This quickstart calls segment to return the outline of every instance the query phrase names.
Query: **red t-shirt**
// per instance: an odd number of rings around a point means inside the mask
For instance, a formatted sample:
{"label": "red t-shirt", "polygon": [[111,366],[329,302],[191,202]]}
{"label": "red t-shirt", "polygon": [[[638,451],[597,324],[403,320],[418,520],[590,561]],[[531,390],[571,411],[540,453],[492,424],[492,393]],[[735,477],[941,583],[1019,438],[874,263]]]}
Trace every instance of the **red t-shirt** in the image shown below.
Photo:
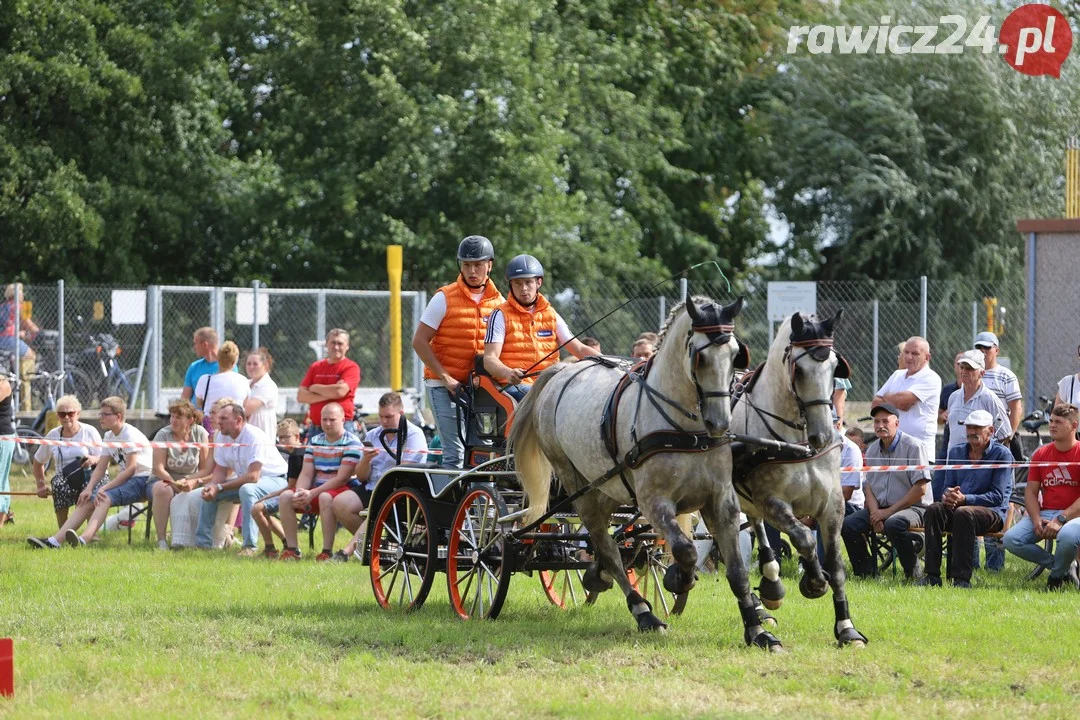
{"label": "red t-shirt", "polygon": [[[349,386],[349,391],[346,397],[336,401],[342,406],[345,420],[350,420],[354,418],[354,395],[361,378],[361,370],[357,363],[347,358],[331,365],[325,358],[312,364],[301,382],[301,386],[307,388],[313,385],[332,385],[343,381]],[[330,400],[310,404],[310,417],[317,428],[321,423],[321,410]]]}
{"label": "red t-shirt", "polygon": [[[1041,506],[1042,510],[1064,510],[1074,503],[1080,495],[1080,465],[1053,467],[1029,467],[1029,481],[1041,482]],[[1067,452],[1061,452],[1051,443],[1038,448],[1032,455],[1031,462],[1080,462],[1080,442]]]}

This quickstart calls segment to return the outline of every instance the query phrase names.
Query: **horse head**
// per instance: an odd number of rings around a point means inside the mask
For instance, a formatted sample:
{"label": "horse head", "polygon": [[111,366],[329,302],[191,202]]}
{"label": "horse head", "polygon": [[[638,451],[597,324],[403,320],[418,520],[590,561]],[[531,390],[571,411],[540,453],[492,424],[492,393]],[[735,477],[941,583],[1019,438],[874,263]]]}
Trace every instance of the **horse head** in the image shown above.
{"label": "horse head", "polygon": [[797,312],[792,315],[790,326],[791,332],[785,356],[789,366],[789,375],[792,391],[806,420],[808,442],[816,449],[823,449],[833,440],[832,399],[835,378],[847,378],[850,374],[849,364],[833,347],[834,332],[844,312],[840,308],[833,317],[819,321],[811,317],[805,318]]}
{"label": "horse head", "polygon": [[734,337],[734,320],[744,305],[743,297],[726,306],[705,299],[687,297],[686,310],[691,323],[686,335],[686,358],[688,374],[695,387],[701,419],[710,435],[717,437],[728,431],[731,415],[730,389],[736,368],[746,368],[749,362],[748,349]]}

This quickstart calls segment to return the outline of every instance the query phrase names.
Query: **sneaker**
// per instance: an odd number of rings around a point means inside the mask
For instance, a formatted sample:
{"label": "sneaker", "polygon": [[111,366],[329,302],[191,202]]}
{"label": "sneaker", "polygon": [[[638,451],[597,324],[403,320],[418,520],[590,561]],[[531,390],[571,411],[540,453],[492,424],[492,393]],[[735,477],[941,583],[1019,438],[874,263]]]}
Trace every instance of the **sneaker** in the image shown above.
{"label": "sneaker", "polygon": [[942,587],[942,581],[940,576],[926,574],[914,584],[918,586],[927,587]]}
{"label": "sneaker", "polygon": [[278,550],[274,547],[269,547],[264,549],[262,556],[266,559],[271,560],[279,558],[279,554]]}
{"label": "sneaker", "polygon": [[363,562],[363,549],[362,551],[363,546],[362,542],[357,545],[352,554],[358,561]]}
{"label": "sneaker", "polygon": [[967,589],[972,589],[971,581],[958,579],[953,578],[951,582],[952,587],[956,588]]}
{"label": "sneaker", "polygon": [[301,554],[299,550],[297,550],[286,548],[278,556],[281,561],[297,561],[301,559]]}
{"label": "sneaker", "polygon": [[65,539],[68,545],[74,548],[78,548],[86,545],[86,541],[73,529],[68,529],[65,534]]}
{"label": "sneaker", "polygon": [[333,555],[325,550],[315,557],[316,562],[326,562],[330,560]]}
{"label": "sneaker", "polygon": [[349,555],[342,550],[338,550],[331,556],[330,561],[337,563],[343,563],[349,561]]}
{"label": "sneaker", "polygon": [[1080,590],[1080,571],[1078,571],[1078,563],[1075,559],[1070,565],[1064,580],[1065,585],[1070,589]]}
{"label": "sneaker", "polygon": [[161,540],[157,542],[156,549],[160,551],[166,551],[170,549],[167,541]]}
{"label": "sneaker", "polygon": [[1055,578],[1051,576],[1047,579],[1046,591],[1051,592],[1065,590],[1064,582],[1064,578]]}
{"label": "sneaker", "polygon": [[238,557],[253,557],[259,555],[259,550],[255,547],[244,547],[237,553]]}
{"label": "sneaker", "polygon": [[55,549],[60,547],[52,537],[47,538],[31,537],[27,537],[27,543],[34,549]]}

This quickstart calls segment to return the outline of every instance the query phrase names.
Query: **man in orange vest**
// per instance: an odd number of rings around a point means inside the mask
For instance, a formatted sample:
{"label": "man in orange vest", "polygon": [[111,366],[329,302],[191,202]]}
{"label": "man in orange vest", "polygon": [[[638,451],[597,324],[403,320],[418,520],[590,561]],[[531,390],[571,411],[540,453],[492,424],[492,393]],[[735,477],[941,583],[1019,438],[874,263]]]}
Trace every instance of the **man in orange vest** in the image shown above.
{"label": "man in orange vest", "polygon": [[490,374],[502,383],[510,383],[505,392],[520,401],[531,386],[534,376],[559,361],[558,347],[563,346],[577,358],[600,354],[598,350],[584,344],[575,338],[564,321],[539,290],[543,283],[544,270],[540,262],[531,255],[517,255],[509,263],[505,274],[511,289],[510,298],[491,314],[484,343],[484,366]]}
{"label": "man in orange vest", "polygon": [[441,465],[446,468],[462,468],[464,450],[459,431],[457,412],[452,399],[460,384],[465,381],[473,366],[475,355],[483,353],[485,330],[489,315],[505,300],[489,277],[493,264],[494,253],[492,243],[484,236],[472,235],[463,239],[459,245],[457,255],[460,273],[456,281],[440,288],[434,295],[423,313],[412,342],[413,348],[425,365],[425,382],[441,440],[443,452]]}

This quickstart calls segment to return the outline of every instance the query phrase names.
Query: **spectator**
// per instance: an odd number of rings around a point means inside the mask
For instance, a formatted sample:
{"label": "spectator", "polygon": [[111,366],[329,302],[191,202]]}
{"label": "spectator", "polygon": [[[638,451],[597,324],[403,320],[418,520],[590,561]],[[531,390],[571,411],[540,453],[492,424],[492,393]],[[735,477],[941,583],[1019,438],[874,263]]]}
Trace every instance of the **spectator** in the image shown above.
{"label": "spectator", "polygon": [[[1038,448],[1031,457],[1031,463],[1071,463],[1058,466],[1033,466],[1029,468],[1025,494],[1026,515],[1004,534],[1003,542],[1006,549],[1017,556],[1050,570],[1047,585],[1047,590],[1080,589],[1080,581],[1075,560],[1080,542],[1080,463],[1080,445],[1076,438],[1080,415],[1076,405],[1062,404],[1054,407],[1051,413],[1048,431],[1052,442]],[[1037,543],[1046,540],[1057,542],[1053,555]]]}
{"label": "spectator", "polygon": [[510,298],[489,315],[484,347],[484,365],[486,370],[501,383],[509,384],[504,391],[518,401],[522,400],[538,374],[559,361],[559,348],[563,347],[576,358],[600,354],[575,338],[562,318],[540,291],[544,278],[544,270],[540,262],[531,255],[518,255],[511,259],[506,268],[506,276],[511,289]]}
{"label": "spectator", "polygon": [[630,357],[641,360],[646,361],[652,357],[655,353],[655,344],[649,340],[643,339],[639,339],[633,345]]}
{"label": "spectator", "polygon": [[[335,520],[354,535],[344,549],[333,556],[336,561],[345,561],[361,546],[366,523],[361,521],[360,514],[369,503],[371,495],[379,480],[395,463],[394,457],[398,449],[398,433],[401,420],[405,415],[402,399],[397,392],[389,392],[379,398],[379,425],[368,432],[365,439],[361,459],[356,468],[356,477],[361,484],[351,492],[343,493],[334,499],[333,507]],[[423,430],[412,423],[407,421],[405,448],[401,455],[402,463],[419,463],[424,461],[428,448]]]}
{"label": "spectator", "polygon": [[[1012,473],[1008,467],[980,469],[948,469],[944,471],[946,487],[940,501],[931,504],[924,515],[925,541],[925,576],[918,584],[929,586],[941,586],[942,539],[945,532],[951,532],[950,545],[946,567],[946,575],[955,587],[969,588],[973,569],[973,556],[977,549],[977,537],[1003,529],[1012,483]],[[994,417],[984,409],[975,409],[966,415],[963,424],[966,430],[967,444],[954,444],[948,451],[947,464],[1009,463],[1012,458],[1008,449],[994,440]]]}
{"label": "spectator", "polygon": [[310,415],[314,427],[321,427],[321,411],[329,402],[335,402],[341,405],[345,418],[345,429],[352,433],[362,432],[363,425],[355,421],[354,397],[361,378],[361,370],[358,364],[346,357],[349,347],[349,335],[344,329],[336,328],[329,331],[326,340],[326,351],[327,357],[312,364],[305,375],[297,392],[297,401],[310,405]]}
{"label": "spectator", "polygon": [[[1065,404],[1069,404],[1080,407],[1080,373],[1076,373],[1065,376],[1061,379],[1058,384],[1054,400],[1054,405]],[[1080,355],[1080,347],[1078,347],[1078,355]]]}
{"label": "spectator", "polygon": [[16,435],[14,423],[14,408],[11,385],[7,378],[0,376],[0,494],[0,511],[0,529],[5,524],[10,512],[10,496],[5,493],[10,492],[10,482],[9,478],[10,468],[16,444]]}
{"label": "spectator", "polygon": [[163,550],[170,548],[166,539],[166,529],[171,518],[173,543],[176,547],[192,546],[199,513],[199,494],[193,491],[200,489],[213,470],[212,455],[208,446],[209,434],[201,424],[202,415],[189,400],[178,400],[169,406],[170,424],[158,431],[154,438],[154,443],[198,443],[204,447],[154,447],[152,452],[153,462],[153,476],[158,482],[153,487],[153,512],[157,536],[157,548]]}
{"label": "spectator", "polygon": [[457,259],[460,273],[455,282],[441,287],[435,294],[424,311],[412,341],[413,348],[425,366],[424,376],[443,449],[442,466],[446,468],[462,468],[464,451],[458,417],[453,398],[474,367],[476,355],[483,355],[485,330],[489,315],[504,302],[504,298],[490,279],[494,256],[493,246],[487,238],[477,235],[465,237],[458,246]]}
{"label": "spectator", "polygon": [[659,341],[659,337],[658,333],[650,331],[644,331],[638,336],[638,340],[645,340],[651,343],[655,346]]}
{"label": "spectator", "polygon": [[314,436],[305,452],[304,464],[294,490],[286,489],[281,493],[279,500],[284,537],[284,549],[280,556],[280,560],[298,560],[301,556],[297,540],[298,528],[296,513],[310,513],[318,515],[322,526],[323,548],[315,561],[322,562],[329,560],[332,554],[337,525],[333,512],[334,498],[350,489],[350,480],[354,474],[362,446],[360,438],[344,429],[344,412],[337,402],[329,402],[322,409],[321,418],[323,432]]}
{"label": "spectator", "polygon": [[899,429],[923,444],[927,459],[936,457],[936,445],[937,413],[942,383],[940,377],[929,367],[930,351],[928,344],[923,338],[915,336],[908,339],[904,345],[903,354],[905,369],[895,371],[872,399],[872,405],[890,404],[900,410]]}
{"label": "spectator", "polygon": [[598,339],[590,336],[582,336],[580,339],[581,343],[596,350],[596,354],[602,354],[601,345]]}
{"label": "spectator", "polygon": [[[201,376],[213,374],[218,372],[218,364],[217,359],[219,338],[217,332],[211,327],[202,327],[195,331],[193,338],[193,351],[200,358],[190,364],[185,374],[184,385],[180,399],[191,400],[194,396],[194,390]],[[197,405],[198,409],[205,411],[205,406]]]}
{"label": "spectator", "polygon": [[[226,397],[232,398],[242,403],[248,398],[250,388],[248,379],[236,371],[236,364],[239,357],[239,349],[233,341],[226,341],[220,347],[217,354],[218,372],[204,375],[197,381],[195,389],[196,406],[200,408],[212,407],[218,399]],[[209,419],[204,417],[204,427],[209,430]]]}
{"label": "spectator", "polygon": [[39,445],[33,457],[32,471],[36,482],[38,497],[45,498],[51,492],[46,485],[45,471],[50,462],[55,473],[51,485],[51,490],[58,528],[63,526],[68,518],[69,509],[77,503],[79,494],[84,488],[100,454],[101,435],[95,427],[80,422],[81,404],[75,395],[64,395],[56,401],[56,413],[61,425],[48,432],[45,439],[87,443],[83,446],[69,447]]}
{"label": "spectator", "polygon": [[[280,521],[276,516],[279,512],[279,498],[284,489],[261,498],[252,508],[252,516],[264,541],[263,556],[268,559],[277,559],[279,554],[275,545],[275,535],[285,546],[285,535]],[[276,430],[277,446],[279,452],[288,463],[287,480],[287,489],[294,489],[304,465],[305,449],[300,442],[300,428],[294,420],[287,418],[278,423]]]}
{"label": "spectator", "polygon": [[943,430],[943,440],[941,449],[937,456],[938,462],[943,462],[946,458],[949,445],[950,431],[948,423],[948,402],[952,395],[960,386],[961,369],[959,363],[965,352],[961,351],[954,356],[954,370],[955,380],[943,387],[940,396],[938,410],[938,424]]}
{"label": "spectator", "polygon": [[[28,312],[24,312],[24,303],[23,286],[20,282],[5,287],[4,301],[0,306],[0,356],[6,361],[9,356],[14,356],[14,364],[11,370],[23,378],[27,391],[22,394],[22,402],[23,410],[29,411],[31,407],[31,395],[29,389],[28,375],[34,371],[36,353],[27,345],[26,340],[32,340],[39,330],[38,326],[32,320]],[[16,319],[18,319],[18,335],[16,338]]]}
{"label": "spectator", "polygon": [[[198,547],[207,548],[211,546],[217,504],[223,501],[240,501],[241,509],[243,544],[241,555],[252,556],[256,554],[258,529],[251,516],[252,506],[261,498],[286,486],[287,463],[274,448],[272,439],[257,428],[247,423],[243,407],[235,402],[221,408],[218,413],[219,435],[228,438],[233,446],[216,448],[214,454],[215,465],[211,480],[202,491],[203,505],[200,512],[196,542]],[[236,475],[235,479],[226,479],[230,470]]]}
{"label": "spectator", "polygon": [[[862,488],[864,481],[864,472],[858,471],[843,471],[840,475],[842,491],[845,503],[845,517],[865,507],[865,497]],[[845,436],[841,436],[843,442],[839,460],[841,468],[850,467],[863,467],[862,451],[851,439]],[[817,550],[819,560],[825,557],[822,533],[817,532]],[[835,429],[840,430],[841,424],[839,417],[834,410],[833,417]],[[808,522],[804,521],[811,529],[816,528],[816,521],[812,518],[807,518]]]}
{"label": "spectator", "polygon": [[[197,547],[196,541],[197,527],[204,503],[201,491],[187,494],[174,498],[170,517],[173,527],[171,544],[174,549],[181,547]],[[239,502],[218,504],[213,528],[212,545],[216,550],[234,542],[239,543],[234,537],[235,524],[239,515]],[[219,432],[218,417],[223,407],[239,402],[227,397],[216,400],[206,414],[209,419],[210,428],[207,433],[213,443],[226,443],[230,440]],[[214,448],[209,448],[209,472],[187,477],[189,481],[201,488],[212,478],[214,466]],[[230,481],[237,477],[230,469],[225,479]],[[178,522],[178,511],[182,512],[181,518]]]}
{"label": "spectator", "polygon": [[274,436],[277,429],[276,411],[278,396],[278,387],[270,375],[273,365],[273,358],[265,346],[249,351],[245,360],[245,370],[249,379],[249,394],[244,403],[245,411],[250,419],[250,423],[262,430],[268,436]]}
{"label": "spectator", "polygon": [[[902,471],[867,471],[864,487],[865,508],[845,517],[842,528],[842,535],[855,576],[863,577],[875,575],[877,568],[868,548],[867,537],[870,532],[884,533],[893,545],[906,576],[915,580],[920,573],[910,527],[921,526],[925,509],[931,501],[928,469]],[[865,458],[866,465],[928,465],[925,445],[899,429],[900,410],[888,403],[878,403],[872,409],[876,439],[868,446]]]}
{"label": "spectator", "polygon": [[858,448],[861,454],[865,454],[867,447],[864,433],[862,429],[857,427],[851,427],[845,432],[846,437],[852,441]]}
{"label": "spectator", "polygon": [[[124,399],[113,396],[101,400],[99,413],[100,425],[105,431],[103,443],[117,443],[121,447],[112,447],[98,459],[89,482],[79,495],[75,509],[56,535],[49,538],[27,538],[32,546],[44,548],[57,548],[64,539],[73,547],[84,546],[95,539],[97,531],[104,522],[111,505],[128,505],[152,498],[152,454],[149,441],[143,433],[125,421],[127,407]],[[121,469],[114,478],[100,485],[111,462],[116,462]],[[76,530],[87,520],[84,532],[80,535]]]}
{"label": "spectator", "polygon": [[905,362],[904,352],[908,341],[901,341],[897,346],[898,354],[898,358],[897,369],[902,370],[906,370],[907,366]]}
{"label": "spectator", "polygon": [[844,417],[847,393],[852,387],[850,380],[845,378],[834,378],[834,388],[832,396],[832,402],[834,414],[838,417],[841,428],[844,423]]}

